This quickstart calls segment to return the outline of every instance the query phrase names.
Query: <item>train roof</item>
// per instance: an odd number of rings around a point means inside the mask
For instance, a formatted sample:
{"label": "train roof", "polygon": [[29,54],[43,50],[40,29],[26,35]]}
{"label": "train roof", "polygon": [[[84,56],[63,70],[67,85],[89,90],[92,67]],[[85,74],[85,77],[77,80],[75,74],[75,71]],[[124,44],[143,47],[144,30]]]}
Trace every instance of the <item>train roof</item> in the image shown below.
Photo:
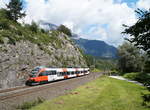
{"label": "train roof", "polygon": [[49,67],[51,68],[48,67],[42,66],[38,66],[34,69],[44,69],[46,71],[54,71],[61,72],[74,71],[80,71],[89,70],[89,68],[57,68]]}

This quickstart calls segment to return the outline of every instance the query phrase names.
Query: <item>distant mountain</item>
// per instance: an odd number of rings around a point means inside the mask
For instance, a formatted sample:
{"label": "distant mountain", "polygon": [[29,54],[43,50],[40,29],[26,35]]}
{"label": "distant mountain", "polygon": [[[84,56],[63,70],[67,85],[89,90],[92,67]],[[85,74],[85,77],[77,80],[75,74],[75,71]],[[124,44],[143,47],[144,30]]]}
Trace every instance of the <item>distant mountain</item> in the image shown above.
{"label": "distant mountain", "polygon": [[58,26],[54,24],[46,22],[41,20],[40,22],[39,20],[39,26],[44,29],[47,30],[57,30]]}
{"label": "distant mountain", "polygon": [[93,40],[83,39],[81,38],[77,39],[75,38],[74,40],[77,45],[82,49],[83,49],[83,50],[86,54],[98,57],[109,58],[117,58],[117,49],[113,46],[109,45],[103,41],[97,40]]}
{"label": "distant mountain", "polygon": [[71,38],[74,39],[79,39],[81,37],[77,34],[73,33],[72,34]]}

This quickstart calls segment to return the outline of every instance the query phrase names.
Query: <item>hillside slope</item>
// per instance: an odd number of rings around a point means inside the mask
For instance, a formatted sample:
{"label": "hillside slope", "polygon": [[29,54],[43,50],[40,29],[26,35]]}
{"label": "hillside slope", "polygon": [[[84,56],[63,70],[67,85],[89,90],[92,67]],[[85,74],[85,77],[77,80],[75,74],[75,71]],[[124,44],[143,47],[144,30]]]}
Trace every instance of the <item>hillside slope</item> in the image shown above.
{"label": "hillside slope", "polygon": [[51,31],[47,32],[39,28],[35,25],[28,25],[24,24],[23,27],[21,24],[2,18],[0,18],[0,77],[0,88],[5,88],[17,86],[25,84],[24,83],[24,82],[28,76],[28,74],[34,67],[43,65],[49,67],[83,67],[87,66],[85,61],[83,57],[78,48],[74,46],[70,38],[66,35],[57,31]]}
{"label": "hillside slope", "polygon": [[109,58],[116,58],[117,56],[117,49],[114,47],[107,44],[103,41],[95,40],[91,40],[79,38],[80,39],[74,39],[75,43],[82,49],[83,49],[83,50],[86,54],[98,57]]}

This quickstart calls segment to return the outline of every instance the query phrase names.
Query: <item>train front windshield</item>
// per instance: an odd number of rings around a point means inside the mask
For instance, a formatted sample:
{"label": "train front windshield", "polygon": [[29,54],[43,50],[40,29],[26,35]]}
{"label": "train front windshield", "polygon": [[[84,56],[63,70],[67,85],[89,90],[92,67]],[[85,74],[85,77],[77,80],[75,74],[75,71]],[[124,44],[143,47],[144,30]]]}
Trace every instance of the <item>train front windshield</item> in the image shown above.
{"label": "train front windshield", "polygon": [[37,77],[35,76],[39,73],[39,69],[37,68],[33,70],[32,70],[30,74],[30,77]]}

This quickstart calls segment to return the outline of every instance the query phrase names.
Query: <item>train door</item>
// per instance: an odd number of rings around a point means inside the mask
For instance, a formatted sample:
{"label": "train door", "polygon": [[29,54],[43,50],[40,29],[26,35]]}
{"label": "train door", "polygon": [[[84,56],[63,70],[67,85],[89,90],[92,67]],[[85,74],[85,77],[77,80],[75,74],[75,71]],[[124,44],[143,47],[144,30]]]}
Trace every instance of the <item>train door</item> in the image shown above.
{"label": "train door", "polygon": [[49,71],[48,74],[48,81],[53,81],[57,79],[57,76],[56,71]]}

